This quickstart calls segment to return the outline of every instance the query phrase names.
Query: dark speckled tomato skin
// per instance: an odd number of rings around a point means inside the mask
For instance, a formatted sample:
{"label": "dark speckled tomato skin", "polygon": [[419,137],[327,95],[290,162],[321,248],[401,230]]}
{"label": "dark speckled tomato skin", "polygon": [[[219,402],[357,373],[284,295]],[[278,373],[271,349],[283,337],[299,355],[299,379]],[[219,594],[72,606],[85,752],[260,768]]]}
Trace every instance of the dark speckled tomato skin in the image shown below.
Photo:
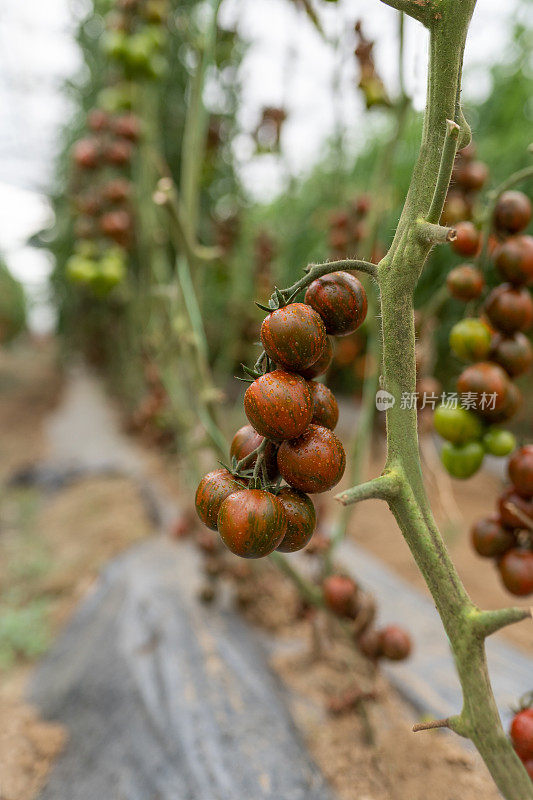
{"label": "dark speckled tomato skin", "polygon": [[367,296],[363,286],[356,276],[343,271],[328,274],[313,281],[308,288],[305,295],[305,302],[317,311],[323,320],[328,334],[342,336],[351,334],[360,326],[366,317],[367,311]]}
{"label": "dark speckled tomato skin", "polygon": [[498,566],[503,584],[510,593],[516,596],[527,596],[533,593],[533,552],[525,549],[516,548],[508,551],[499,562]]}
{"label": "dark speckled tomato skin", "polygon": [[301,491],[312,494],[327,491],[340,481],[344,473],[346,462],[346,457],[344,449],[340,441],[333,432],[323,426],[311,425],[299,438],[289,441],[284,441],[281,445],[278,452],[278,467],[281,474],[288,484]]}
{"label": "dark speckled tomato skin", "polygon": [[310,381],[308,384],[313,404],[313,412],[312,423],[326,427],[332,430],[336,427],[339,416],[339,411],[337,402],[334,395],[326,385],[318,382]]}
{"label": "dark speckled tomato skin", "polygon": [[225,499],[220,508],[218,519],[218,529],[223,542],[231,552],[243,558],[261,558],[273,552],[283,539],[287,531],[287,520],[282,504],[275,495],[263,490],[254,489],[235,492]]}
{"label": "dark speckled tomato skin", "polygon": [[[262,444],[264,437],[259,435],[251,425],[244,425],[235,434],[232,441],[230,449],[230,457],[234,457],[239,461],[244,458]],[[274,480],[278,477],[277,458],[277,447],[273,442],[269,442],[266,447],[264,456],[264,460],[268,476],[270,480]],[[252,469],[256,462],[256,456],[246,464],[246,469]]]}
{"label": "dark speckled tomato skin", "polygon": [[261,435],[277,441],[295,438],[301,434],[311,422],[313,406],[307,383],[301,376],[280,370],[276,370],[262,376],[254,381],[245,392],[244,405],[246,416],[256,431]]}
{"label": "dark speckled tomato skin", "polygon": [[320,357],[312,366],[305,370],[299,370],[300,374],[304,376],[306,379],[310,380],[324,374],[329,368],[333,359],[333,349],[330,338],[327,337],[325,346]]}
{"label": "dark speckled tomato skin", "polygon": [[316,523],[316,513],[311,499],[304,493],[290,487],[283,487],[276,496],[283,506],[287,520],[287,533],[276,549],[281,552],[292,553],[303,549],[309,542],[313,534]]}
{"label": "dark speckled tomato skin", "polygon": [[217,530],[217,520],[220,507],[223,501],[232,493],[244,488],[244,484],[233,476],[228,470],[222,468],[213,471],[204,476],[200,482],[196,492],[195,505],[197,513],[202,522],[209,528],[213,530]]}
{"label": "dark speckled tomato skin", "polygon": [[261,332],[261,340],[266,353],[277,365],[293,370],[308,369],[319,359],[327,345],[327,334],[322,319],[310,306],[302,303],[292,303],[269,314],[262,323]]}
{"label": "dark speckled tomato skin", "polygon": [[514,485],[517,492],[524,498],[533,498],[533,444],[527,444],[522,447],[513,454],[509,461],[508,468],[509,477]]}

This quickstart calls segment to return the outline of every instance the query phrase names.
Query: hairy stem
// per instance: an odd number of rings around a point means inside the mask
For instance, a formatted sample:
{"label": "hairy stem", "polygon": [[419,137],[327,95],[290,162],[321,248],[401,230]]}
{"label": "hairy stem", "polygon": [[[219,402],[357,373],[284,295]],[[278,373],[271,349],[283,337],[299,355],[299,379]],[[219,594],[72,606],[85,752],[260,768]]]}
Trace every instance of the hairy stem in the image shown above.
{"label": "hairy stem", "polygon": [[[384,476],[395,475],[395,493],[387,487],[381,496],[386,499],[431,593],[451,645],[463,693],[463,707],[452,728],[473,741],[506,800],[533,800],[533,786],[503,731],[488,675],[484,643],[490,624],[477,621],[486,619],[469,598],[454,567],[433,517],[423,482],[418,442],[416,409],[401,408],[401,394],[415,392],[416,377],[413,293],[432,244],[420,232],[421,221],[440,217],[445,194],[443,190],[443,159],[452,159],[453,148],[447,146],[450,128],[448,120],[453,120],[460,128],[458,147],[467,142],[470,135],[458,103],[464,46],[475,0],[441,0],[438,4],[429,1],[423,10],[438,8],[438,16],[423,21],[430,27],[430,58],[426,109],[421,147],[405,203],[391,248],[378,267],[378,282],[380,287],[383,338],[384,387],[397,401],[387,412],[387,461]],[[356,500],[375,495],[376,484],[371,482],[342,494]],[[420,19],[413,2],[386,2]]]}

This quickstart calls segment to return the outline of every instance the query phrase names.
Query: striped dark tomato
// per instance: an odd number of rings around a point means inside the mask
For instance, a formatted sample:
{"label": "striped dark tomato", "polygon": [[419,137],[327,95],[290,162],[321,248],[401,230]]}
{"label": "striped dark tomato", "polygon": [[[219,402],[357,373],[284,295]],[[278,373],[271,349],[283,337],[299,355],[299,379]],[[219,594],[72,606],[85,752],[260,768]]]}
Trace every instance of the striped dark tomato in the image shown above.
{"label": "striped dark tomato", "polygon": [[[251,425],[245,425],[236,432],[233,438],[230,449],[230,456],[236,458],[238,462],[243,459],[260,446],[264,439],[264,437],[258,434]],[[277,447],[273,442],[269,442],[266,447],[264,457],[264,461],[269,479],[275,480],[278,475],[277,460]],[[245,468],[249,469],[254,467],[257,457],[255,456],[246,464]]]}
{"label": "striped dark tomato", "polygon": [[521,332],[517,332],[510,336],[505,336],[501,334],[496,334],[491,341],[491,358],[506,370],[511,377],[516,377],[527,372],[533,363],[533,349],[528,337]]}
{"label": "striped dark tomato", "polygon": [[533,553],[530,549],[514,548],[507,552],[499,562],[498,567],[503,584],[510,593],[516,596],[527,596],[533,593]]}
{"label": "striped dark tomato", "polygon": [[300,370],[300,372],[305,378],[309,380],[325,373],[329,368],[333,359],[333,349],[330,338],[327,336],[325,346],[320,357],[312,366],[305,370]]}
{"label": "striped dark tomato", "polygon": [[474,396],[475,408],[478,413],[485,416],[485,409],[481,408],[483,404],[482,398],[484,397],[484,404],[494,406],[493,410],[498,411],[504,408],[507,403],[510,381],[504,370],[499,366],[490,362],[479,362],[466,368],[460,375],[457,381],[457,386],[459,393],[464,394],[470,393]]}
{"label": "striped dark tomato", "polygon": [[345,451],[340,441],[333,432],[322,426],[310,425],[300,437],[290,441],[284,441],[281,445],[278,452],[278,468],[285,481],[295,488],[308,493],[318,493],[326,491],[336,485],[341,479],[344,473],[346,461]]}
{"label": "striped dark tomato", "polygon": [[247,418],[258,433],[270,439],[279,440],[296,438],[305,430],[311,421],[313,410],[311,397],[305,378],[279,369],[257,378],[247,389],[244,398],[244,407]]}
{"label": "striped dark tomato", "polygon": [[511,334],[517,331],[525,331],[530,329],[533,323],[533,300],[527,288],[514,287],[510,284],[504,283],[494,288],[489,295],[485,304],[485,312],[489,320],[495,328],[507,334]]}
{"label": "striped dark tomato", "polygon": [[523,497],[528,498],[533,498],[533,444],[527,444],[517,450],[509,460],[508,471],[509,477],[518,493]]}
{"label": "striped dark tomato", "polygon": [[530,285],[533,283],[533,237],[529,235],[522,235],[508,238],[503,244],[498,247],[494,254],[494,262],[498,270],[505,280],[514,285],[520,286],[525,284]]}
{"label": "striped dark tomato", "polygon": [[342,271],[323,276],[312,282],[305,293],[305,302],[317,311],[323,320],[328,334],[342,336],[353,333],[362,323],[366,317],[367,311],[367,298],[365,290],[358,278],[347,272]]}
{"label": "striped dark tomato", "polygon": [[325,328],[321,318],[310,306],[302,303],[294,303],[274,311],[266,317],[261,326],[261,340],[266,353],[276,364],[294,370],[308,369],[321,357],[327,342],[327,338]]}
{"label": "striped dark tomato", "polygon": [[332,430],[336,427],[339,416],[339,411],[337,402],[333,393],[325,384],[309,380],[308,384],[313,404],[313,412],[312,423],[323,426]]}
{"label": "striped dark tomato", "polygon": [[221,505],[218,518],[218,530],[225,545],[235,554],[244,558],[261,558],[273,552],[283,539],[287,531],[287,520],[282,503],[275,495],[263,490],[249,490],[245,489],[229,495]]}
{"label": "striped dark tomato", "polygon": [[217,530],[217,519],[221,504],[230,494],[244,488],[244,484],[233,476],[228,470],[222,468],[211,472],[204,476],[200,482],[196,492],[195,503],[197,513],[202,522],[209,528],[213,530]]}
{"label": "striped dark tomato", "polygon": [[311,499],[304,493],[290,487],[284,487],[278,492],[277,497],[283,507],[287,521],[287,533],[276,549],[281,552],[290,553],[303,549],[311,539],[316,525],[316,513]]}

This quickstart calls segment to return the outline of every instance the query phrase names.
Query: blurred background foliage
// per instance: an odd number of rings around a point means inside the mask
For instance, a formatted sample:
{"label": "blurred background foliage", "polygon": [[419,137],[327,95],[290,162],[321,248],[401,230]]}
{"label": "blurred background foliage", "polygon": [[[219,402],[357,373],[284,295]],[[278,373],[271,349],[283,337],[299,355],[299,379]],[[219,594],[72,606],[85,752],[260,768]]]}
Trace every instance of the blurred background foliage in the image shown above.
{"label": "blurred background foliage", "polygon": [[[366,145],[354,155],[339,134],[324,147],[324,156],[307,175],[287,178],[285,189],[269,203],[260,203],[246,195],[235,166],[234,139],[241,134],[238,119],[241,74],[239,68],[246,46],[235,31],[218,28],[213,64],[209,68],[204,89],[209,122],[201,175],[199,242],[221,246],[222,258],[193,269],[193,281],[207,339],[209,359],[215,382],[233,396],[243,387],[231,380],[241,362],[252,359],[262,314],[251,300],[265,301],[274,283],[285,287],[293,282],[307,263],[329,258],[328,232],[332,213],[364,193],[371,193],[382,155],[398,118],[385,104],[369,108],[361,122],[367,132]],[[136,213],[139,234],[129,256],[127,280],[102,299],[71,285],[65,278],[65,266],[74,246],[72,199],[68,190],[72,177],[70,153],[74,142],[83,135],[88,111],[102,102],[102,90],[109,92],[110,69],[101,47],[105,15],[111,9],[111,0],[94,0],[92,12],[81,22],[77,38],[86,62],[82,73],[66,86],[75,111],[65,127],[52,199],[55,215],[54,228],[40,233],[39,243],[52,251],[56,264],[52,281],[59,310],[59,328],[66,351],[81,350],[103,369],[133,415],[150,390],[155,369],[170,394],[177,381],[192,381],[184,352],[177,347],[191,335],[178,309],[170,320],[161,315],[157,300],[176,279],[176,249],[165,232],[156,242],[164,219],[154,214],[152,194],[157,176],[147,167],[148,151],[141,146],[132,170],[137,184]],[[533,74],[530,60],[532,32],[517,26],[506,62],[491,67],[491,90],[481,103],[467,103],[466,110],[478,149],[478,157],[489,165],[492,186],[528,162],[533,112]],[[192,0],[172,0],[165,54],[168,68],[161,78],[139,88],[133,109],[149,121],[152,139],[178,184],[182,165],[182,141],[198,53],[197,44],[205,34],[206,4]],[[379,225],[379,242],[383,252],[391,240],[407,188],[420,137],[421,115],[411,110],[397,149]],[[454,300],[447,300],[439,307],[435,336],[435,374],[445,386],[459,369],[448,348],[448,332],[464,311]],[[444,281],[446,273],[461,260],[447,246],[435,249],[417,290],[417,307],[424,308]],[[282,109],[266,109],[256,131],[256,156],[283,160]],[[194,424],[194,393],[203,390],[196,384],[188,401],[188,412],[181,393],[159,415],[155,425],[170,432],[169,442],[180,447],[177,415],[182,417],[181,429]],[[365,364],[355,369],[347,356],[348,372],[335,378],[336,388],[351,393],[360,389]],[[153,267],[154,247],[164,262],[165,282],[149,280],[149,290],[156,299],[147,304],[141,298]],[[365,330],[363,326],[354,357],[364,351]]]}

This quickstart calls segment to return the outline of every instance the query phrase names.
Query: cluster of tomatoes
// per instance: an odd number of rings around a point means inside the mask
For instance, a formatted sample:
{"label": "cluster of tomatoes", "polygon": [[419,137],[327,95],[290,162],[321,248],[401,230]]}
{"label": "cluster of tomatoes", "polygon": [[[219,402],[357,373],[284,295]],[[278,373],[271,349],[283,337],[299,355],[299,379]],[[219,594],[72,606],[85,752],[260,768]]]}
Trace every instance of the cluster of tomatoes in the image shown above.
{"label": "cluster of tomatoes", "polygon": [[477,553],[484,557],[495,559],[503,584],[510,593],[519,596],[526,596],[533,593],[533,445],[525,445],[514,453],[508,463],[508,473],[511,484],[502,493],[498,500],[498,510],[495,515],[478,521],[472,528],[472,544]]}
{"label": "cluster of tomatoes", "polygon": [[515,751],[521,760],[530,778],[533,779],[533,693],[524,698],[524,704],[516,713],[513,718],[510,729],[511,740]]}
{"label": "cluster of tomatoes", "polygon": [[322,587],[324,602],[327,608],[335,615],[355,622],[353,633],[355,641],[362,653],[368,658],[375,661],[381,658],[394,661],[404,660],[411,654],[412,644],[409,634],[402,628],[396,625],[389,625],[380,629],[374,628],[375,607],[374,602],[365,595],[350,577],[338,574],[327,577],[323,582]]}
{"label": "cluster of tomatoes", "polygon": [[261,339],[264,350],[256,365],[257,370],[246,370],[254,379],[245,392],[244,409],[250,423],[236,432],[231,445],[231,468],[216,470],[203,477],[196,494],[196,508],[201,520],[209,527],[218,531],[223,541],[232,552],[244,558],[260,558],[276,550],[288,553],[302,549],[311,540],[317,516],[309,494],[327,491],[338,483],[343,476],[346,460],[342,444],[333,432],[338,420],[338,407],[333,393],[323,384],[312,379],[326,372],[332,358],[332,347],[328,335],[343,336],[351,333],[361,325],[367,313],[367,297],[361,282],[349,272],[336,272],[317,278],[307,288],[304,303],[294,302],[283,293],[275,292],[271,301],[271,310],[261,326]]}
{"label": "cluster of tomatoes", "polygon": [[[434,427],[446,441],[440,454],[445,467],[456,478],[468,478],[480,468],[485,454],[507,456],[514,450],[516,444],[513,434],[498,427],[512,418],[522,405],[522,395],[513,380],[528,371],[533,363],[533,350],[526,333],[533,324],[533,299],[528,288],[533,282],[533,237],[522,233],[531,220],[531,202],[524,193],[509,190],[500,196],[494,209],[493,234],[489,243],[492,261],[503,281],[489,292],[483,303],[480,316],[466,316],[451,329],[450,346],[455,355],[463,361],[473,362],[463,370],[457,381],[457,392],[453,403],[444,403],[435,410]],[[448,275],[447,286],[452,297],[465,303],[477,300],[484,294],[485,278],[476,264],[465,263],[453,269]],[[479,254],[482,243],[481,233],[471,221],[456,223],[457,238],[451,245],[459,255],[472,257]],[[479,183],[486,172],[480,168],[482,163],[463,159],[462,170],[466,170],[474,186],[476,175]]]}
{"label": "cluster of tomatoes", "polygon": [[166,60],[162,52],[166,41],[166,30],[165,25],[168,13],[168,0],[117,0],[113,9],[105,17],[106,31],[102,39],[102,47],[106,56],[118,66],[125,78],[136,80],[154,80],[163,76],[166,70]]}
{"label": "cluster of tomatoes", "polygon": [[141,126],[138,117],[131,112],[111,114],[99,107],[88,113],[87,122],[88,134],[73,144],[72,157],[76,170],[74,175],[72,196],[75,219],[74,227],[75,243],[74,253],[69,259],[66,266],[67,276],[72,282],[89,286],[96,294],[104,294],[123,280],[126,271],[127,251],[131,244],[134,226],[131,205],[133,187],[128,175],[136,144],[141,134]]}

